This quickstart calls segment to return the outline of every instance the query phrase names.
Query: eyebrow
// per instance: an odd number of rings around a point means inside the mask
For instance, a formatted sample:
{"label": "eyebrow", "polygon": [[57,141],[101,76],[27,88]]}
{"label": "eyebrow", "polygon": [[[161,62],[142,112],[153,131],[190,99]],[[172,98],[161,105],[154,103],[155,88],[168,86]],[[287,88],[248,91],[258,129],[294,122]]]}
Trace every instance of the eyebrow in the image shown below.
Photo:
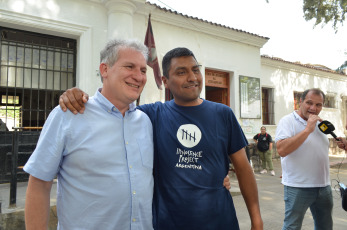
{"label": "eyebrow", "polygon": [[[180,68],[180,66],[176,68],[175,71],[177,70],[184,69],[189,69],[187,67],[181,66]],[[198,66],[198,68],[202,66],[203,65],[195,65],[191,67],[193,68],[197,68]]]}

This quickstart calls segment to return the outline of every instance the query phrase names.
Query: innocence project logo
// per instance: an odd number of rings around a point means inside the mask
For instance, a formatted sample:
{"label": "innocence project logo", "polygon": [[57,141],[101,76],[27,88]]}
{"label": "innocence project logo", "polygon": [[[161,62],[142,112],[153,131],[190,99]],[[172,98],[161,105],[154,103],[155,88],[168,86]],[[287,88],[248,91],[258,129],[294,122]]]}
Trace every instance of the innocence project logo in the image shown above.
{"label": "innocence project logo", "polygon": [[[184,124],[179,127],[176,135],[178,140],[184,147],[188,148],[192,148],[199,144],[202,135],[201,131],[196,125],[192,124]],[[178,162],[175,167],[182,168],[189,168],[193,169],[202,170],[202,166],[198,164],[198,160],[202,157],[202,151],[198,151],[184,150],[177,148],[177,152],[175,153],[179,156],[178,161]]]}

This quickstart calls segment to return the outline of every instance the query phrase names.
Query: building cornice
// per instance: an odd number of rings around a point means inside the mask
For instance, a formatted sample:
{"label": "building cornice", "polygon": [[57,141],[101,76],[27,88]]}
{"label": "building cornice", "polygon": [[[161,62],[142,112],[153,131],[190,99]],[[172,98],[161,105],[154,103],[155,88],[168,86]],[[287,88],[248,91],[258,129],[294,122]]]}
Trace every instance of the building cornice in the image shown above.
{"label": "building cornice", "polygon": [[117,3],[121,3],[126,7],[126,11],[129,11],[129,6],[136,7],[135,13],[148,17],[150,13],[152,22],[163,23],[172,26],[178,27],[196,32],[204,33],[214,37],[215,38],[219,38],[226,41],[230,41],[245,44],[256,47],[260,48],[270,39],[262,36],[236,29],[220,24],[187,15],[161,7],[155,4],[148,2],[144,0],[84,0],[87,1],[102,4],[109,10],[110,10],[109,6],[111,6]]}
{"label": "building cornice", "polygon": [[197,32],[204,33],[210,35],[214,37],[219,37],[224,40],[236,42],[245,44],[261,48],[269,39],[269,38],[250,33],[232,28],[219,24],[211,22],[194,17],[184,15],[175,11],[169,10],[150,3],[146,2],[142,7],[137,7],[136,13],[148,16],[150,13],[152,22],[164,23],[168,25],[175,26],[189,30]]}
{"label": "building cornice", "polygon": [[[14,25],[19,25],[15,28],[21,29],[30,28],[34,28],[40,30],[44,29],[45,30],[57,33],[61,33],[69,35],[68,38],[72,35],[78,37],[87,31],[91,30],[90,26],[86,25],[77,24],[70,22],[60,20],[58,21],[53,19],[45,18],[37,16],[29,15],[22,13],[4,10],[5,9],[0,9],[0,16],[1,14],[0,20],[3,24],[5,26],[13,24]],[[51,33],[49,34],[56,35]],[[61,34],[58,35],[61,36]]]}
{"label": "building cornice", "polygon": [[304,64],[286,61],[280,58],[265,56],[267,55],[262,55],[261,58],[261,64],[264,65],[276,68],[284,69],[290,71],[296,72],[304,74],[313,75],[319,77],[321,77],[335,80],[340,81],[347,82],[347,75],[345,75],[341,73],[336,72],[332,70],[318,68],[313,65],[308,64]]}

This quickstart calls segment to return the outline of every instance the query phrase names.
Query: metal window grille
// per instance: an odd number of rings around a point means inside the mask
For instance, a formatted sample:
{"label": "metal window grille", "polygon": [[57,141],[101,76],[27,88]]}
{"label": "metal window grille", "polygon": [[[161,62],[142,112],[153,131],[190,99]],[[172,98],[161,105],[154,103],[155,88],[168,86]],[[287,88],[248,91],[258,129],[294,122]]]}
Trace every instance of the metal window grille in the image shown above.
{"label": "metal window grille", "polygon": [[76,40],[36,33],[0,27],[0,51],[1,61],[0,84],[0,118],[5,123],[10,131],[13,127],[25,126],[36,127],[42,126],[50,112],[58,104],[59,96],[67,89],[73,87],[76,83]]}
{"label": "metal window grille", "polygon": [[329,95],[325,95],[324,107],[331,108],[336,108],[335,95],[331,95],[327,94]]}

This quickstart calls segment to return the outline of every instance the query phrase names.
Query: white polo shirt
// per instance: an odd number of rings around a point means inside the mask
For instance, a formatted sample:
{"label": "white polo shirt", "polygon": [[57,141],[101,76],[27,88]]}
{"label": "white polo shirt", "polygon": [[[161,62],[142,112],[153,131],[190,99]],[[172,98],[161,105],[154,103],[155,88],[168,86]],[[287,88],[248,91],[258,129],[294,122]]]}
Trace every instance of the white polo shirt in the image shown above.
{"label": "white polo shirt", "polygon": [[[281,157],[282,171],[282,183],[287,186],[296,187],[323,187],[330,185],[329,162],[329,141],[326,135],[320,131],[317,124],[315,129],[308,137],[300,147],[285,157]],[[279,123],[276,132],[275,142],[292,137],[296,135],[305,129],[307,122],[298,115],[296,111],[282,118]]]}

